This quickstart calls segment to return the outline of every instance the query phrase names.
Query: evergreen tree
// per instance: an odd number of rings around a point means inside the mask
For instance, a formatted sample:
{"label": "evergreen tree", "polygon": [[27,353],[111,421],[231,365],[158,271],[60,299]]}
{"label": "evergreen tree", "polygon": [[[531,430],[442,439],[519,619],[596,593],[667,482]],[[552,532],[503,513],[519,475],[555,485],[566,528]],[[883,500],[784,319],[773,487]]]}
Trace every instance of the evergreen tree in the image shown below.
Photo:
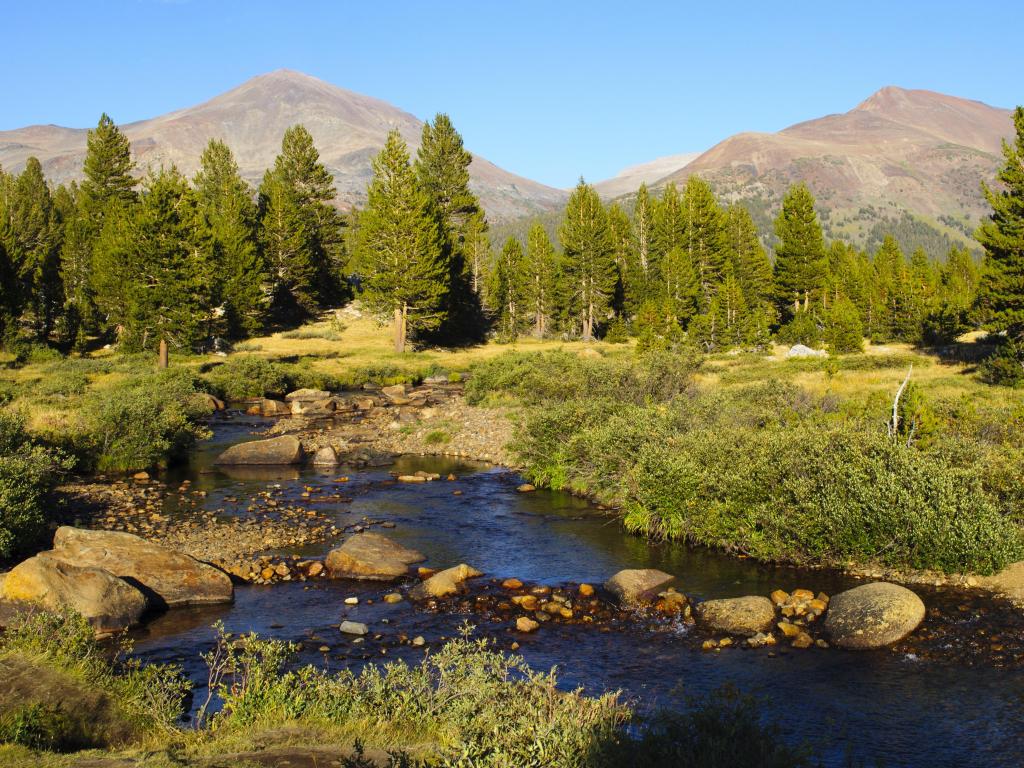
{"label": "evergreen tree", "polygon": [[775,221],[775,232],[780,242],[775,249],[774,283],[777,307],[784,319],[792,318],[796,312],[809,310],[812,302],[819,298],[825,283],[826,257],[823,235],[814,207],[814,199],[805,185],[801,183],[790,187],[784,198],[781,211]]}
{"label": "evergreen tree", "polygon": [[104,113],[100,118],[96,128],[88,132],[86,153],[83,169],[85,177],[81,185],[81,200],[94,224],[101,225],[104,214],[109,205],[115,202],[124,205],[132,203],[136,197],[134,189],[138,181],[132,175],[134,168],[128,139],[114,123],[110,117]]}
{"label": "evergreen tree", "polygon": [[684,327],[697,312],[700,289],[696,273],[688,252],[681,247],[675,246],[661,259],[661,268],[663,305],[667,312],[667,319]]}
{"label": "evergreen tree", "polygon": [[179,349],[193,349],[206,337],[211,308],[211,282],[210,269],[199,244],[199,220],[194,193],[183,176],[173,167],[149,175],[138,203],[108,216],[95,249],[94,275],[97,305],[106,313],[109,322],[119,328],[121,342],[129,349],[153,349],[162,340]]}
{"label": "evergreen tree", "polygon": [[722,272],[726,257],[725,223],[723,214],[708,183],[692,174],[687,180],[682,199],[684,229],[683,234],[685,248],[696,275],[699,288],[698,303],[701,310],[708,307],[722,278]]}
{"label": "evergreen tree", "polygon": [[492,260],[491,246],[486,219],[482,212],[472,216],[467,220],[464,231],[464,274],[470,288],[475,296],[479,297],[483,296],[488,268]]}
{"label": "evergreen tree", "polygon": [[479,228],[486,230],[486,220],[476,197],[469,188],[472,156],[464,147],[462,138],[446,114],[436,114],[433,123],[428,121],[424,125],[415,163],[415,170],[421,188],[429,200],[439,220],[443,242],[443,257],[448,266],[449,277],[446,316],[442,334],[450,340],[469,340],[478,338],[483,322],[480,294],[474,287],[474,277],[469,262],[480,253],[470,255],[469,248],[478,246],[470,238],[479,236]]}
{"label": "evergreen tree", "polygon": [[569,294],[570,311],[579,319],[582,338],[586,341],[593,340],[595,326],[607,310],[615,287],[616,273],[606,212],[595,189],[581,179],[568,200],[559,235],[564,254],[564,266]]}
{"label": "evergreen tree", "polygon": [[1013,143],[1003,142],[1004,167],[996,174],[1002,190],[994,190],[985,183],[981,189],[993,211],[980,227],[975,235],[986,252],[977,299],[977,305],[987,329],[996,332],[1005,332],[1010,338],[1018,341],[1024,339],[1024,107],[1018,106],[1014,113],[1015,137]]}
{"label": "evergreen tree", "polygon": [[259,215],[264,256],[273,285],[273,302],[279,314],[290,321],[308,315],[340,298],[341,288],[339,279],[343,248],[341,231],[343,222],[339,212],[328,203],[336,197],[333,179],[320,160],[311,135],[302,125],[295,125],[286,130],[282,142],[282,150],[275,160],[274,168],[265,172],[259,195]]}
{"label": "evergreen tree", "polygon": [[632,223],[628,215],[618,204],[613,202],[607,209],[609,239],[611,244],[612,260],[615,266],[615,283],[610,302],[611,309],[618,317],[627,313],[627,274],[631,270],[632,260]]}
{"label": "evergreen tree", "polygon": [[741,288],[747,305],[753,308],[770,302],[772,297],[772,266],[767,253],[761,243],[754,222],[746,208],[739,204],[733,204],[726,209],[724,227],[724,239],[728,260]]}
{"label": "evergreen tree", "polygon": [[826,313],[824,339],[833,354],[859,352],[863,351],[863,328],[858,310],[851,300],[842,295],[832,303]]}
{"label": "evergreen tree", "polygon": [[652,257],[651,262],[656,269],[661,258],[673,248],[685,246],[684,236],[686,224],[682,201],[677,188],[673,182],[669,182],[663,189],[660,198],[653,207]]}
{"label": "evergreen tree", "polygon": [[524,307],[524,288],[527,281],[524,271],[524,257],[521,243],[514,237],[508,237],[499,255],[491,276],[491,285],[489,290],[490,302],[495,309],[499,338],[508,341],[514,340],[522,329],[525,316]]}
{"label": "evergreen tree", "polygon": [[410,332],[434,329],[444,320],[449,276],[443,253],[443,239],[435,213],[410,164],[407,146],[397,131],[391,131],[385,145],[373,162],[374,177],[368,188],[367,205],[358,218],[356,263],[363,287],[363,298],[372,311],[395,318],[395,350],[403,353]]}
{"label": "evergreen tree", "polygon": [[554,317],[559,275],[559,262],[557,254],[543,226],[538,222],[533,224],[528,233],[526,258],[523,266],[524,284],[523,298],[525,311],[533,317],[534,335],[541,339],[548,334]]}
{"label": "evergreen tree", "polygon": [[214,287],[214,300],[223,310],[223,332],[234,339],[253,334],[261,327],[268,302],[267,277],[261,253],[257,247],[256,230],[257,211],[249,186],[240,176],[237,164],[228,146],[220,140],[211,140],[204,151],[194,181],[205,258],[213,271]]}
{"label": "evergreen tree", "polygon": [[637,193],[633,215],[631,260],[625,276],[627,301],[630,313],[635,315],[641,303],[652,297],[657,270],[654,255],[654,241],[655,233],[654,207],[645,183],[641,183]]}

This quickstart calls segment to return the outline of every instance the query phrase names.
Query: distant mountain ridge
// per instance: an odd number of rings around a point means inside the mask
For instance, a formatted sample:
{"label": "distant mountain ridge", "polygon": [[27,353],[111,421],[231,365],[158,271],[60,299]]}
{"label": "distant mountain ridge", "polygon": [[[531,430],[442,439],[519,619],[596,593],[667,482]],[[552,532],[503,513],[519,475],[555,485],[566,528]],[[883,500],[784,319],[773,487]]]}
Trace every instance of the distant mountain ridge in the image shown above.
{"label": "distant mountain ridge", "polygon": [[671,181],[681,185],[693,173],[710,181],[720,197],[726,200],[742,199],[760,215],[763,231],[789,184],[804,180],[818,200],[829,234],[864,243],[877,223],[898,220],[908,214],[964,241],[988,209],[980,190],[980,181],[992,179],[1001,162],[1001,139],[1013,136],[1012,112],[981,103],[924,90],[908,90],[892,86],[881,89],[847,112],[802,122],[775,133],[741,133],[725,139],[689,163],[658,180],[653,186],[660,187]]}
{"label": "distant mountain ridge", "polygon": [[[279,152],[285,128],[300,122],[311,132],[323,162],[335,178],[341,205],[350,206],[364,201],[366,185],[372,175],[370,161],[383,145],[388,131],[398,129],[415,153],[423,123],[414,116],[382,100],[349,91],[304,74],[284,69],[256,77],[202,104],[121,126],[131,142],[133,155],[140,169],[173,163],[188,176],[196,170],[202,150],[211,138],[223,139],[233,150],[244,178],[256,185]],[[58,183],[80,178],[88,130],[46,125],[0,132],[0,167],[20,171],[29,155],[39,157],[47,177]],[[568,193],[507,172],[476,154],[470,168],[471,184],[489,215],[498,221],[556,209],[564,203]]]}

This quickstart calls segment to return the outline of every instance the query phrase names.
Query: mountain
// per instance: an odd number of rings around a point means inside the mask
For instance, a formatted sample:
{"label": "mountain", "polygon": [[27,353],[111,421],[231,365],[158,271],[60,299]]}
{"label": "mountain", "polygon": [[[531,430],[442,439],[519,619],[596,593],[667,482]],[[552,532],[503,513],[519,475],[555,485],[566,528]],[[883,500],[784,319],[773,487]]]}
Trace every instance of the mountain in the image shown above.
{"label": "mountain", "polygon": [[593,185],[603,198],[614,198],[637,190],[642,182],[650,184],[676,171],[680,170],[701,154],[699,153],[688,153],[662,157],[648,162],[627,167],[621,170],[616,176]]}
{"label": "mountain", "polygon": [[[349,91],[299,72],[279,70],[253,79],[200,105],[122,126],[131,143],[136,163],[143,169],[172,163],[189,176],[196,170],[201,152],[211,138],[221,138],[232,148],[244,177],[256,185],[279,152],[283,133],[290,126],[300,122],[311,132],[322,159],[335,178],[341,204],[347,207],[364,201],[366,184],[372,175],[370,160],[384,144],[386,134],[397,127],[415,153],[423,123],[416,117],[380,100]],[[80,178],[88,131],[49,125],[0,132],[0,166],[12,171],[21,170],[28,156],[38,156],[49,179],[60,183]],[[564,204],[567,193],[512,174],[476,154],[470,168],[471,184],[491,218],[499,221],[554,209]]]}
{"label": "mountain", "polygon": [[799,123],[776,133],[740,133],[722,141],[686,165],[658,180],[656,187],[671,181],[682,184],[691,173],[707,179],[723,200],[744,199],[765,231],[788,185],[804,180],[816,197],[827,233],[863,243],[877,236],[878,229],[911,218],[965,242],[987,209],[978,184],[992,179],[1001,163],[1000,141],[1013,135],[1011,111],[977,102],[923,90],[907,90],[892,86],[881,89],[848,112]]}

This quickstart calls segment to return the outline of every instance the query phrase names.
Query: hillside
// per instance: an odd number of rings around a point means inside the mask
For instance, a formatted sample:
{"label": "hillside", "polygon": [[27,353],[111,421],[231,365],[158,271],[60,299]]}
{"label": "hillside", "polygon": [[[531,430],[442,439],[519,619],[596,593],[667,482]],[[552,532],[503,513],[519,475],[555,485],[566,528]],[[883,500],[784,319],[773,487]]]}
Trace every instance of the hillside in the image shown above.
{"label": "hillside", "polygon": [[[122,127],[132,143],[133,153],[141,169],[174,163],[186,174],[195,172],[201,152],[210,138],[222,138],[234,151],[244,177],[256,185],[279,151],[284,129],[299,122],[310,129],[325,164],[335,178],[342,206],[360,203],[371,174],[370,160],[383,144],[388,131],[396,127],[415,150],[422,127],[421,120],[381,100],[348,91],[302,73],[282,69],[253,79],[204,103]],[[39,158],[48,177],[58,183],[80,178],[88,130],[49,126],[32,126],[0,133],[0,167],[18,172],[31,154]],[[472,185],[490,216],[496,220],[515,218],[555,208],[563,204],[567,193],[507,172],[481,157],[475,155],[471,170]]]}
{"label": "hillside", "polygon": [[1012,133],[1011,112],[978,102],[927,91],[885,87],[845,114],[831,115],[794,125],[776,133],[740,133],[722,141],[685,166],[661,178],[655,186],[671,181],[681,183],[694,172],[709,180],[724,200],[744,199],[766,219],[777,209],[786,188],[795,181],[805,181],[818,199],[828,233],[865,243],[876,224],[903,220],[908,213],[955,238],[965,240],[987,210],[979,188],[980,180],[993,178],[1000,161],[1000,141]]}
{"label": "hillside", "polygon": [[681,170],[689,163],[701,155],[699,153],[685,153],[658,158],[654,160],[624,168],[616,176],[594,184],[600,195],[605,198],[613,198],[636,191],[642,183],[650,184],[674,172]]}

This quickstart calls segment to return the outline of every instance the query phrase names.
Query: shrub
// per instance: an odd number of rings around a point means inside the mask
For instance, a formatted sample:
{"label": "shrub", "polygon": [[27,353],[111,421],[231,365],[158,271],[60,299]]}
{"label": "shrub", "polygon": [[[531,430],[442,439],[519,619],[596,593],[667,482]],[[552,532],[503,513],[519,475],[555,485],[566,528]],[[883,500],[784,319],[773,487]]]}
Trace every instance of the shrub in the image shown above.
{"label": "shrub", "polygon": [[780,342],[791,345],[801,344],[813,348],[818,346],[822,339],[820,326],[813,313],[809,311],[803,311],[795,314],[791,320],[780,328],[777,335]]}
{"label": "shrub", "polygon": [[83,404],[84,419],[87,425],[87,450],[94,457],[97,469],[127,471],[162,465],[185,454],[197,438],[206,436],[207,432],[196,423],[203,413],[193,395],[198,391],[190,373],[183,369],[170,369],[164,371],[136,376],[116,385],[88,393]]}
{"label": "shrub", "polygon": [[1014,339],[1006,341],[998,347],[994,354],[987,358],[979,367],[980,377],[987,383],[1013,387],[1024,386],[1024,341]]}
{"label": "shrub", "polygon": [[0,413],[0,559],[10,558],[14,554],[30,550],[42,537],[46,530],[47,516],[47,499],[61,473],[71,468],[72,462],[69,457],[58,451],[46,448],[36,443],[28,436],[20,419],[8,414]]}
{"label": "shrub", "polygon": [[228,401],[233,401],[285,394],[290,388],[290,379],[281,366],[260,357],[246,355],[231,357],[205,375],[205,379],[220,397]]}
{"label": "shrub", "polygon": [[451,441],[451,436],[446,430],[433,430],[424,436],[424,442],[429,445],[437,445],[446,444]]}
{"label": "shrub", "polygon": [[860,317],[857,309],[849,299],[842,297],[834,302],[827,315],[824,334],[824,339],[829,346],[830,351],[834,354],[859,353],[863,351],[863,329]]}

